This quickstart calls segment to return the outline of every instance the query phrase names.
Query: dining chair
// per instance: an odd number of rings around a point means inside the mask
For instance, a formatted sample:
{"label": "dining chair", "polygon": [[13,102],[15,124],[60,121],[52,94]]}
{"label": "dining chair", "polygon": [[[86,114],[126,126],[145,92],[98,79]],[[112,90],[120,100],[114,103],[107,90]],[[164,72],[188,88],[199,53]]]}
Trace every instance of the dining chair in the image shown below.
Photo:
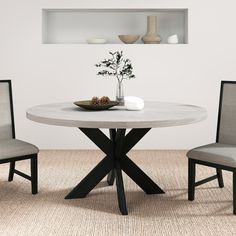
{"label": "dining chair", "polygon": [[[217,127],[216,142],[206,145],[195,148],[191,150],[187,153],[188,161],[188,200],[193,201],[195,196],[195,187],[213,180],[218,179],[219,187],[223,188],[224,186],[222,172],[222,170],[232,171],[233,175],[233,214],[236,214],[236,81],[221,81],[220,99],[219,106]],[[199,181],[195,183],[196,165],[197,164],[211,167],[216,168],[216,175],[207,178]]]}
{"label": "dining chair", "polygon": [[[29,143],[19,140],[15,138],[15,132],[14,117],[13,108],[12,91],[11,80],[0,80],[0,164],[6,163],[10,163],[10,167],[9,172],[8,181],[12,181],[15,173],[16,174],[31,181],[31,186],[32,194],[37,194],[38,190],[38,176],[37,157],[39,151],[37,147]],[[29,159],[31,163],[31,176],[28,175],[14,168],[17,161],[25,160]]]}

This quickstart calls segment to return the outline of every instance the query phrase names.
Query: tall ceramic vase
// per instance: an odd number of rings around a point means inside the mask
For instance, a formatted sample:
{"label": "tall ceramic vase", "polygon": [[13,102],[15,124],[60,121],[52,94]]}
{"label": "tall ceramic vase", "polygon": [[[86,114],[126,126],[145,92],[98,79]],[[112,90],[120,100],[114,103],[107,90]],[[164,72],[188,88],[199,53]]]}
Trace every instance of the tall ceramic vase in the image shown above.
{"label": "tall ceramic vase", "polygon": [[146,44],[159,44],[161,42],[161,38],[160,37],[157,33],[157,17],[155,16],[148,16],[147,19],[147,31],[146,36],[145,34],[142,38],[142,41]]}

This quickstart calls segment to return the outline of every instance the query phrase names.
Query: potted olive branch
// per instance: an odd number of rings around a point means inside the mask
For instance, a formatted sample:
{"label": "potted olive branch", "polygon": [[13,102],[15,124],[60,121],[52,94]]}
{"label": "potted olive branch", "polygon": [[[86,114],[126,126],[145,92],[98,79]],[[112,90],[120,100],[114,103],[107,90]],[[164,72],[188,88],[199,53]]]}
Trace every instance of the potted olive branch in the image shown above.
{"label": "potted olive branch", "polygon": [[117,86],[116,99],[119,103],[121,105],[125,104],[124,103],[123,84],[124,83],[122,83],[124,79],[128,80],[132,78],[135,78],[135,75],[133,73],[133,68],[130,59],[128,59],[124,58],[123,53],[122,51],[118,51],[114,52],[110,52],[108,53],[112,56],[108,59],[104,59],[99,63],[94,66],[98,67],[105,68],[104,69],[98,72],[97,75],[106,76],[111,76],[116,77],[118,83]]}

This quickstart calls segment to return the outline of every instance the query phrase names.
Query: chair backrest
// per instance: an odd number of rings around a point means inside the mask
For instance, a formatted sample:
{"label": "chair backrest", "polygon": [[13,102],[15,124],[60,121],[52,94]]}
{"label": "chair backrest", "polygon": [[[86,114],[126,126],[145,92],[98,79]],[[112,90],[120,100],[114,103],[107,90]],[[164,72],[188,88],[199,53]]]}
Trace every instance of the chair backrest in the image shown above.
{"label": "chair backrest", "polygon": [[13,107],[12,92],[11,81],[9,80],[0,80],[0,140],[4,139],[8,139],[15,138],[14,120]]}
{"label": "chair backrest", "polygon": [[217,133],[216,142],[218,142],[228,144],[236,145],[236,81],[222,81],[221,83],[220,100],[218,118]]}

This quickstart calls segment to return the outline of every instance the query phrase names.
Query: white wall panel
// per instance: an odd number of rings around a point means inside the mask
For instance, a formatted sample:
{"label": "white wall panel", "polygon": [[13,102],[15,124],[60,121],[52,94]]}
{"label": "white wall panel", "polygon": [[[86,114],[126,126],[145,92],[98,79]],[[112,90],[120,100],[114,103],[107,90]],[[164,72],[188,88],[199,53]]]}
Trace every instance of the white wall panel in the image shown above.
{"label": "white wall panel", "polygon": [[[88,139],[76,129],[50,126],[34,123],[26,119],[25,114],[26,109],[37,104],[65,101],[71,101],[88,98],[94,95],[106,95],[114,97],[116,88],[116,79],[97,77],[94,64],[108,55],[108,51],[123,50],[125,55],[133,61],[134,72],[136,76],[135,80],[124,81],[125,95],[136,95],[148,100],[171,101],[197,105],[205,107],[208,112],[208,119],[200,123],[179,127],[154,129],[138,144],[137,148],[159,149],[176,149],[189,148],[214,141],[215,136],[220,79],[236,80],[235,58],[236,52],[236,32],[234,24],[236,17],[234,13],[236,5],[234,0],[223,1],[219,0],[198,1],[188,0],[177,1],[172,0],[158,1],[115,1],[39,0],[35,1],[29,0],[0,0],[0,79],[12,79],[13,83],[16,126],[17,137],[34,143],[41,148],[85,148],[94,147]],[[189,8],[188,23],[189,44],[177,45],[128,45],[118,44],[114,45],[42,44],[42,11],[46,8],[133,8]]]}

